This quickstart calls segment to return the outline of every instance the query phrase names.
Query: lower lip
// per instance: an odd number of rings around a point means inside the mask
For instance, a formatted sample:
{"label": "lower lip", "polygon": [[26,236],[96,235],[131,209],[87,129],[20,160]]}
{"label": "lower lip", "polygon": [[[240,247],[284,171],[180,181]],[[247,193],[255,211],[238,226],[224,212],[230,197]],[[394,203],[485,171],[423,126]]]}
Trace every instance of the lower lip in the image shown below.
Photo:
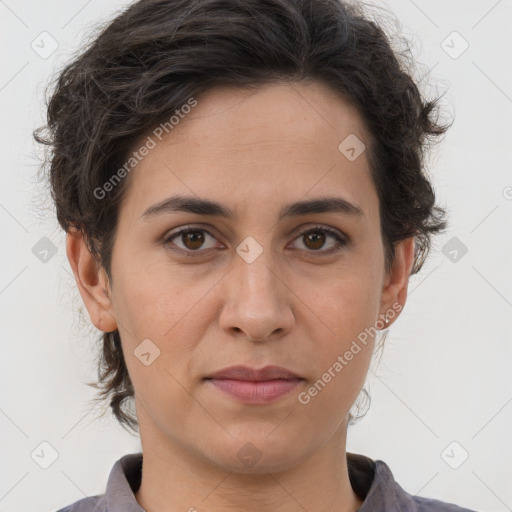
{"label": "lower lip", "polygon": [[253,404],[264,404],[272,402],[286,395],[300,383],[302,379],[285,380],[281,379],[276,380],[255,382],[256,381],[246,381],[230,379],[209,379],[209,382],[222,391],[234,397],[243,402]]}

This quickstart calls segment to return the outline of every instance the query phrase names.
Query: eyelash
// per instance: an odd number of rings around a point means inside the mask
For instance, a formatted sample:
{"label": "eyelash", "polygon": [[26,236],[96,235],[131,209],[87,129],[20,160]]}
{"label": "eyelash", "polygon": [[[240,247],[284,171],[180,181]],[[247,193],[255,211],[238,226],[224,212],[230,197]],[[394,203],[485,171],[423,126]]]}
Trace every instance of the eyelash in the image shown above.
{"label": "eyelash", "polygon": [[[326,251],[318,250],[310,250],[305,252],[324,255],[329,255],[341,251],[342,248],[346,246],[348,242],[334,230],[320,226],[315,226],[305,230],[298,234],[294,241],[305,235],[312,233],[322,232],[333,237],[337,243],[335,247]],[[191,232],[197,232],[197,231],[206,233],[214,238],[217,238],[205,228],[191,226],[187,226],[165,237],[163,243],[170,246],[172,240],[184,234]],[[203,255],[207,250],[187,251],[180,248],[176,248],[170,247],[170,250],[177,252],[186,256],[190,256],[195,257]]]}

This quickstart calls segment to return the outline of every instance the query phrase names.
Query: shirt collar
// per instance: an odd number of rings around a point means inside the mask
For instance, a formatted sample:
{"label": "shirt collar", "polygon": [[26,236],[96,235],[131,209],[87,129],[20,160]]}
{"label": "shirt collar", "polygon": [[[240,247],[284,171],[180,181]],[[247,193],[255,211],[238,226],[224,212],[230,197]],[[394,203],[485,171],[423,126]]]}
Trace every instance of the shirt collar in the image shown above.
{"label": "shirt collar", "polygon": [[143,508],[138,504],[134,494],[138,489],[141,483],[142,467],[142,453],[131,453],[120,458],[113,466],[108,479],[106,491],[107,512],[145,512]]}

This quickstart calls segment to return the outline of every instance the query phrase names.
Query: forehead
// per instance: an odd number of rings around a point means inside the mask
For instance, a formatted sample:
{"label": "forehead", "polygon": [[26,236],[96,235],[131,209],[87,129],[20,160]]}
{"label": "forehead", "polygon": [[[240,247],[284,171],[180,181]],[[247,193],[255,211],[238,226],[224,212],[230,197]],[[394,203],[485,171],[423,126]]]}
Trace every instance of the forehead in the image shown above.
{"label": "forehead", "polygon": [[[229,87],[215,88],[199,96],[195,107],[182,116],[169,132],[159,138],[150,133],[155,145],[134,169],[122,207],[140,216],[148,206],[176,193],[206,197],[222,202],[237,212],[245,210],[252,204],[262,207],[268,203],[277,204],[288,203],[306,195],[325,196],[337,191],[348,200],[367,210],[372,208],[372,202],[376,197],[369,171],[368,151],[370,140],[358,111],[338,94],[322,84],[313,83],[280,83],[264,85],[254,89]],[[349,159],[344,151],[347,140],[363,152],[354,159]]]}
{"label": "forehead", "polygon": [[310,82],[280,82],[262,85],[256,88],[218,87],[203,93],[199,98],[196,106],[191,113],[183,117],[164,142],[171,144],[193,139],[200,145],[208,144],[212,150],[227,148],[243,151],[251,148],[243,147],[244,143],[261,145],[267,144],[303,145],[307,148],[318,143],[318,138],[325,138],[325,144],[332,142],[336,149],[341,138],[352,133],[362,139],[369,138],[358,110],[340,94],[323,84],[315,81]]}

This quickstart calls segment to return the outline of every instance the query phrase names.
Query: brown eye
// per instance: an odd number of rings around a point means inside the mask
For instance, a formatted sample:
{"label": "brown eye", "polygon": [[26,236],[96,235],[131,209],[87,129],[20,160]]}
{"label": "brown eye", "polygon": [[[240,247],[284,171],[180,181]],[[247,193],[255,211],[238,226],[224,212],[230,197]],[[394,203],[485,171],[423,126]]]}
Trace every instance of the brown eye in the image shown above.
{"label": "brown eye", "polygon": [[216,238],[212,235],[207,230],[198,228],[185,228],[171,234],[164,239],[164,244],[168,245],[174,251],[183,253],[187,255],[200,255],[210,249],[215,247],[215,243],[205,246],[209,237],[215,242]]}
{"label": "brown eye", "polygon": [[[346,240],[335,231],[322,227],[316,227],[303,232],[302,232],[296,240],[301,240],[307,252],[317,252],[321,254],[329,254],[337,251],[347,244]],[[329,238],[334,239],[335,242],[326,250],[320,250]]]}
{"label": "brown eye", "polygon": [[[187,256],[200,256],[208,252],[208,249],[215,248],[215,244],[216,238],[207,230],[200,228],[189,228],[181,229],[167,236],[163,241],[171,250]],[[349,243],[337,231],[323,227],[314,227],[302,232],[296,239],[302,242],[303,247],[298,248],[310,253],[330,254],[338,251]],[[322,250],[328,239],[334,240],[326,250]],[[208,246],[208,238],[214,242]]]}
{"label": "brown eye", "polygon": [[325,242],[325,234],[318,231],[313,232],[309,232],[304,235],[305,244],[308,248],[313,249],[321,249]]}
{"label": "brown eye", "polygon": [[204,234],[199,231],[190,231],[181,234],[182,240],[186,248],[192,250],[199,249],[203,244],[205,239]]}

